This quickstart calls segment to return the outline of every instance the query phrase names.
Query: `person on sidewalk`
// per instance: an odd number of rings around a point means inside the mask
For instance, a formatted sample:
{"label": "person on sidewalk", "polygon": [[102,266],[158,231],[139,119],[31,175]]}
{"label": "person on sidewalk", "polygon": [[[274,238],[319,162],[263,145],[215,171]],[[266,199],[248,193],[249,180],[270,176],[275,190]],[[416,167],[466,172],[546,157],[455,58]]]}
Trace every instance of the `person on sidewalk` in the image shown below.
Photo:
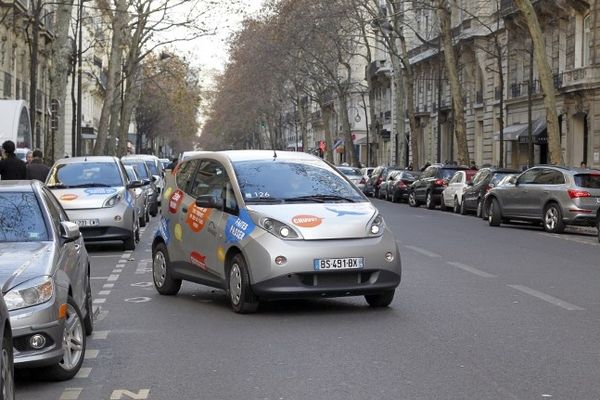
{"label": "person on sidewalk", "polygon": [[15,144],[13,141],[7,140],[2,145],[4,156],[2,160],[0,160],[0,178],[3,180],[17,180],[26,179],[26,164],[15,155]]}
{"label": "person on sidewalk", "polygon": [[27,179],[36,179],[44,183],[51,169],[43,163],[43,154],[41,150],[37,149],[33,151],[33,157],[31,162],[27,165],[26,169],[27,175]]}

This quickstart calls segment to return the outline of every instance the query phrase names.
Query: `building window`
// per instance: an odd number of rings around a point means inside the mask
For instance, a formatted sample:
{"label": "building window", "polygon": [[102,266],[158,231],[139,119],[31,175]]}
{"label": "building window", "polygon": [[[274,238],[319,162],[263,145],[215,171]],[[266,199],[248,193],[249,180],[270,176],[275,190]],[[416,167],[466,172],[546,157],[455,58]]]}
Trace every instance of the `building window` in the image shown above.
{"label": "building window", "polygon": [[583,22],[583,41],[582,39],[583,49],[582,53],[583,55],[583,66],[586,66],[590,64],[590,50],[591,28],[591,20],[590,13],[584,17]]}

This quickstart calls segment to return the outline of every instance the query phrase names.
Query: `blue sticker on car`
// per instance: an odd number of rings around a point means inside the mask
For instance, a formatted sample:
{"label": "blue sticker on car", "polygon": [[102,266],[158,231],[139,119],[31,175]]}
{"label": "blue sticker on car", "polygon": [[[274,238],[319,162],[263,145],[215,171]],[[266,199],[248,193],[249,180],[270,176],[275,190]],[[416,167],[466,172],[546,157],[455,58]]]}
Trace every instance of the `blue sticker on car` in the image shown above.
{"label": "blue sticker on car", "polygon": [[133,198],[128,190],[127,192],[126,190],[125,195],[125,199],[128,206],[133,207]]}
{"label": "blue sticker on car", "polygon": [[231,216],[227,220],[225,231],[226,243],[238,243],[244,239],[255,229],[255,225],[250,216],[246,210],[241,209],[238,217]]}
{"label": "blue sticker on car", "polygon": [[365,215],[369,213],[367,212],[362,212],[346,210],[339,210],[326,207],[327,210],[337,214],[338,215],[335,216],[340,217],[347,215]]}
{"label": "blue sticker on car", "polygon": [[158,229],[157,229],[155,234],[155,238],[160,237],[164,240],[165,244],[169,245],[170,239],[170,233],[169,228],[170,220],[166,219],[165,217],[161,217],[161,218]]}
{"label": "blue sticker on car", "polygon": [[117,189],[113,188],[89,188],[84,190],[85,193],[90,196],[97,195],[106,195],[113,194],[117,192]]}

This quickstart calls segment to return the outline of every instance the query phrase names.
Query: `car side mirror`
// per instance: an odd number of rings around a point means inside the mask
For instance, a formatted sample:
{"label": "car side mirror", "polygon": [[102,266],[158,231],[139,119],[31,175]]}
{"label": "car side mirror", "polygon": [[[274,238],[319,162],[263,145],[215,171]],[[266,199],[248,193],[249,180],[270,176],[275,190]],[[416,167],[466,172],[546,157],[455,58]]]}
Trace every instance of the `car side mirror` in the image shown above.
{"label": "car side mirror", "polygon": [[78,225],[72,222],[65,221],[60,223],[60,234],[61,238],[68,242],[74,241],[78,239],[81,235]]}
{"label": "car side mirror", "polygon": [[146,186],[150,184],[151,182],[151,180],[149,179],[143,179],[142,181],[144,186]]}
{"label": "car side mirror", "polygon": [[143,187],[144,185],[143,181],[139,180],[133,180],[132,182],[131,180],[127,186],[128,189],[132,189],[139,188]]}
{"label": "car side mirror", "polygon": [[223,207],[222,201],[216,197],[212,195],[203,195],[196,198],[196,206],[203,208],[208,208],[217,209],[221,210]]}
{"label": "car side mirror", "polygon": [[155,182],[159,180],[160,178],[160,176],[158,175],[152,175],[152,181]]}

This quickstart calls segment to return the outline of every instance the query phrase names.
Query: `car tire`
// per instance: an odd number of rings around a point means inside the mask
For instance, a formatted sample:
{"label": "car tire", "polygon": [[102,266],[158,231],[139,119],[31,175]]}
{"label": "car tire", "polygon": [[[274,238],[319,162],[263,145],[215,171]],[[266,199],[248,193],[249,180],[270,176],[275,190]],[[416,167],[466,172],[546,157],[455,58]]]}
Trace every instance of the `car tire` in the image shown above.
{"label": "car tire", "polygon": [[414,207],[419,207],[420,204],[419,203],[416,198],[416,195],[414,191],[409,192],[408,201],[409,206]]}
{"label": "car tire", "polygon": [[482,200],[480,199],[478,199],[477,204],[476,216],[479,218],[482,218],[483,216],[483,207]]}
{"label": "car tire", "polygon": [[599,216],[598,216],[596,225],[598,232],[598,241],[600,244],[600,213]]}
{"label": "car tire", "polygon": [[79,308],[72,297],[69,295],[67,303],[67,314],[64,325],[63,344],[64,354],[62,359],[58,364],[48,367],[42,368],[43,373],[39,375],[46,376],[53,380],[60,381],[68,380],[74,377],[80,369],[83,362],[86,348],[86,339],[85,330],[81,313]]}
{"label": "car tire", "polygon": [[259,299],[253,292],[250,284],[250,280],[247,266],[244,257],[239,253],[232,257],[228,264],[227,283],[227,296],[234,312],[244,314],[256,312],[259,304]]}
{"label": "car tire", "polygon": [[433,195],[431,191],[428,191],[426,195],[426,208],[431,210],[434,209],[435,209],[436,205],[434,199],[433,200]]}
{"label": "car tire", "polygon": [[449,209],[449,208],[445,203],[445,201],[443,197],[442,198],[440,205],[440,210],[443,211],[448,211]]}
{"label": "car tire", "polygon": [[3,335],[2,344],[1,362],[0,383],[0,395],[2,400],[14,400],[15,396],[14,366],[13,357],[13,349],[11,333],[8,324]]}
{"label": "car tire", "polygon": [[543,226],[545,231],[551,233],[562,233],[565,228],[565,224],[562,219],[562,212],[560,206],[556,203],[551,203],[546,206],[544,213],[544,217]]}
{"label": "car tire", "polygon": [[460,212],[460,206],[458,202],[458,198],[455,196],[453,200],[453,211],[456,215],[457,214]]}
{"label": "car tire", "polygon": [[145,227],[146,225],[146,220],[145,215],[141,215],[143,216],[139,217],[139,226],[141,227]]}
{"label": "car tire", "polygon": [[93,322],[93,304],[91,287],[89,275],[87,280],[86,299],[86,305],[87,313],[83,320],[85,331],[85,335],[90,336],[93,332],[94,325]]}
{"label": "car tire", "polygon": [[150,215],[149,208],[147,208],[145,214],[146,223],[148,223],[150,220]]}
{"label": "car tire", "polygon": [[172,275],[169,265],[170,263],[167,248],[164,243],[158,243],[153,250],[152,265],[153,282],[155,287],[159,294],[164,295],[176,295],[180,289],[182,283],[181,279],[175,279]]}
{"label": "car tire", "polygon": [[494,197],[490,201],[488,212],[488,221],[490,226],[500,226],[502,219],[500,210],[500,206],[498,202]]}
{"label": "car tire", "polygon": [[370,307],[377,308],[381,308],[389,306],[393,300],[395,292],[395,290],[391,290],[372,295],[365,295],[365,299]]}
{"label": "car tire", "polygon": [[468,212],[467,211],[464,204],[464,197],[463,197],[460,204],[460,215],[467,215]]}

